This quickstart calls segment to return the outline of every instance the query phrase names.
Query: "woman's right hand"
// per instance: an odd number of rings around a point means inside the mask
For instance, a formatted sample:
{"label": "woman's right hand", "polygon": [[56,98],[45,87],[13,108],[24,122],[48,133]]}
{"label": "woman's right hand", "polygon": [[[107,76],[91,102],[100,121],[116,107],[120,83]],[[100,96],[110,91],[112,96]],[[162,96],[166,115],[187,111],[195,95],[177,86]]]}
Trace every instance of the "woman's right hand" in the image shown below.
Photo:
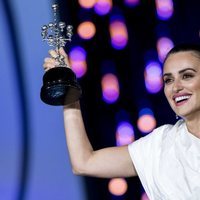
{"label": "woman's right hand", "polygon": [[[58,56],[58,52],[57,54],[56,50],[49,50],[49,53],[50,57],[46,57],[44,60],[43,69],[44,67],[45,72],[52,68],[53,68],[59,65],[59,61],[56,59]],[[68,61],[68,56],[62,47],[59,50],[59,54],[64,57],[64,61],[68,68],[69,66],[70,68],[69,59]]]}

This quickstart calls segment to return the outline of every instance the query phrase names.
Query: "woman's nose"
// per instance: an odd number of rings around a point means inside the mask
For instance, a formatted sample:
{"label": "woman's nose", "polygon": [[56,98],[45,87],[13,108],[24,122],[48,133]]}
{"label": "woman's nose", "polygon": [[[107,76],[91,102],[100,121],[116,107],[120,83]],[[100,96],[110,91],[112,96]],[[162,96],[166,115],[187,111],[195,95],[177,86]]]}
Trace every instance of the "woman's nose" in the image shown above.
{"label": "woman's nose", "polygon": [[180,80],[174,80],[173,86],[172,90],[174,90],[172,91],[176,93],[182,90],[183,90],[183,86]]}

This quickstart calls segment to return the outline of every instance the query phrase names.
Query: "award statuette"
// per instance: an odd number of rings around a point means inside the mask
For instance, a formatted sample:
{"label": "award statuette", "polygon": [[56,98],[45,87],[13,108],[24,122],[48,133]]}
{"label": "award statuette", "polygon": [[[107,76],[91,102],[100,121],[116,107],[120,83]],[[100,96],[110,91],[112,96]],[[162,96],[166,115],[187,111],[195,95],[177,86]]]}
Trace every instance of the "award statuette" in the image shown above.
{"label": "award statuette", "polygon": [[40,94],[41,100],[47,104],[52,105],[66,105],[72,103],[76,101],[80,98],[81,94],[81,89],[77,81],[76,76],[72,70],[65,64],[63,56],[59,54],[59,48],[64,47],[67,41],[71,41],[72,33],[72,26],[68,25],[68,26],[63,22],[58,22],[57,18],[58,6],[57,4],[53,4],[52,7],[54,14],[54,22],[51,22],[47,25],[42,26],[42,30],[41,34],[44,41],[47,41],[48,45],[54,47],[58,54],[58,57],[55,59],[58,61],[59,65],[52,68],[45,73],[43,77],[43,85]]}

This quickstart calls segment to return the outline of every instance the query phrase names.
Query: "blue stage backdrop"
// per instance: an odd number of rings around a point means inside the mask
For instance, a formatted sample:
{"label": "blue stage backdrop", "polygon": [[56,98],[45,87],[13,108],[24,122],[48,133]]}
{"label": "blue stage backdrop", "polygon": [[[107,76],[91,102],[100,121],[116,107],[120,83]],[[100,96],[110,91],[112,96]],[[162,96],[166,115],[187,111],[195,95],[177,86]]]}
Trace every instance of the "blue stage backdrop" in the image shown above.
{"label": "blue stage backdrop", "polygon": [[47,44],[42,42],[41,34],[41,26],[51,21],[53,17],[51,7],[52,2],[47,0],[33,0],[29,1],[23,0],[0,0],[0,37],[1,51],[0,55],[1,65],[0,78],[1,82],[0,87],[1,94],[0,101],[0,111],[1,109],[0,119],[1,124],[0,139],[0,199],[5,200],[37,200],[56,200],[54,199],[64,200],[68,199],[73,200],[85,200],[85,194],[82,178],[73,175],[72,173],[66,148],[61,107],[50,107],[41,102],[39,94],[42,83],[43,70],[42,66],[43,60],[48,54],[49,48]]}

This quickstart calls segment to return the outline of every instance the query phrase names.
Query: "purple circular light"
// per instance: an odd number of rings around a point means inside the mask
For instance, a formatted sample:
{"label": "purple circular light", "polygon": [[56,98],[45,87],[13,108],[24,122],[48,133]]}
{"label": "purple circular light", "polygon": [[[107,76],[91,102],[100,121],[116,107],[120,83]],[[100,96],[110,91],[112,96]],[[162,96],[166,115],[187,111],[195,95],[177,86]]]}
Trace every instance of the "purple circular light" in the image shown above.
{"label": "purple circular light", "polygon": [[160,67],[159,63],[155,62],[151,62],[146,66],[145,71],[145,84],[146,88],[149,93],[156,93],[160,91],[162,87],[162,74],[161,65]]}
{"label": "purple circular light", "polygon": [[71,50],[69,54],[70,58],[70,59],[74,60],[85,61],[86,57],[86,52],[82,47],[76,46],[78,47],[75,47]]}
{"label": "purple circular light", "polygon": [[162,63],[163,62],[167,54],[172,47],[173,49],[174,44],[173,44],[172,40],[166,37],[161,37],[157,42],[157,48],[159,59]]}
{"label": "purple circular light", "polygon": [[154,116],[153,115],[153,111],[149,108],[144,108],[140,110],[139,113],[139,117],[140,117],[147,114],[150,115]]}
{"label": "purple circular light", "polygon": [[120,123],[119,124],[117,128],[116,138],[117,146],[120,146],[129,144],[134,141],[134,131],[133,126],[128,122],[124,121]]}
{"label": "purple circular light", "polygon": [[115,100],[116,102],[119,96],[119,85],[117,77],[113,74],[109,73],[111,74],[108,74],[104,75],[101,82],[102,88],[103,99],[106,103],[110,103],[110,104],[115,102]]}
{"label": "purple circular light", "polygon": [[168,20],[173,14],[174,9],[173,8],[173,4],[172,0],[156,0],[156,4],[157,12],[159,19],[164,20]]}
{"label": "purple circular light", "polygon": [[112,5],[112,2],[109,0],[98,0],[94,7],[95,12],[99,15],[104,15],[108,14],[111,9]]}
{"label": "purple circular light", "polygon": [[116,18],[113,20],[111,20],[109,29],[111,37],[111,43],[113,47],[114,48],[119,50],[124,48],[127,44],[128,40],[128,37],[127,28],[123,20],[120,18],[122,16],[118,16],[120,17]]}
{"label": "purple circular light", "polygon": [[119,92],[116,90],[111,88],[109,89],[105,89],[107,90],[103,91],[103,98],[105,102],[110,104],[115,102],[115,100],[116,102],[119,96]]}
{"label": "purple circular light", "polygon": [[78,78],[82,77],[86,72],[87,71],[86,56],[86,52],[82,47],[76,46],[78,47],[74,47],[71,51],[70,50],[69,57],[72,67],[72,69]]}
{"label": "purple circular light", "polygon": [[125,37],[118,35],[120,36],[117,36],[111,39],[111,41],[113,48],[118,49],[119,50],[124,48],[127,44],[127,39]]}

